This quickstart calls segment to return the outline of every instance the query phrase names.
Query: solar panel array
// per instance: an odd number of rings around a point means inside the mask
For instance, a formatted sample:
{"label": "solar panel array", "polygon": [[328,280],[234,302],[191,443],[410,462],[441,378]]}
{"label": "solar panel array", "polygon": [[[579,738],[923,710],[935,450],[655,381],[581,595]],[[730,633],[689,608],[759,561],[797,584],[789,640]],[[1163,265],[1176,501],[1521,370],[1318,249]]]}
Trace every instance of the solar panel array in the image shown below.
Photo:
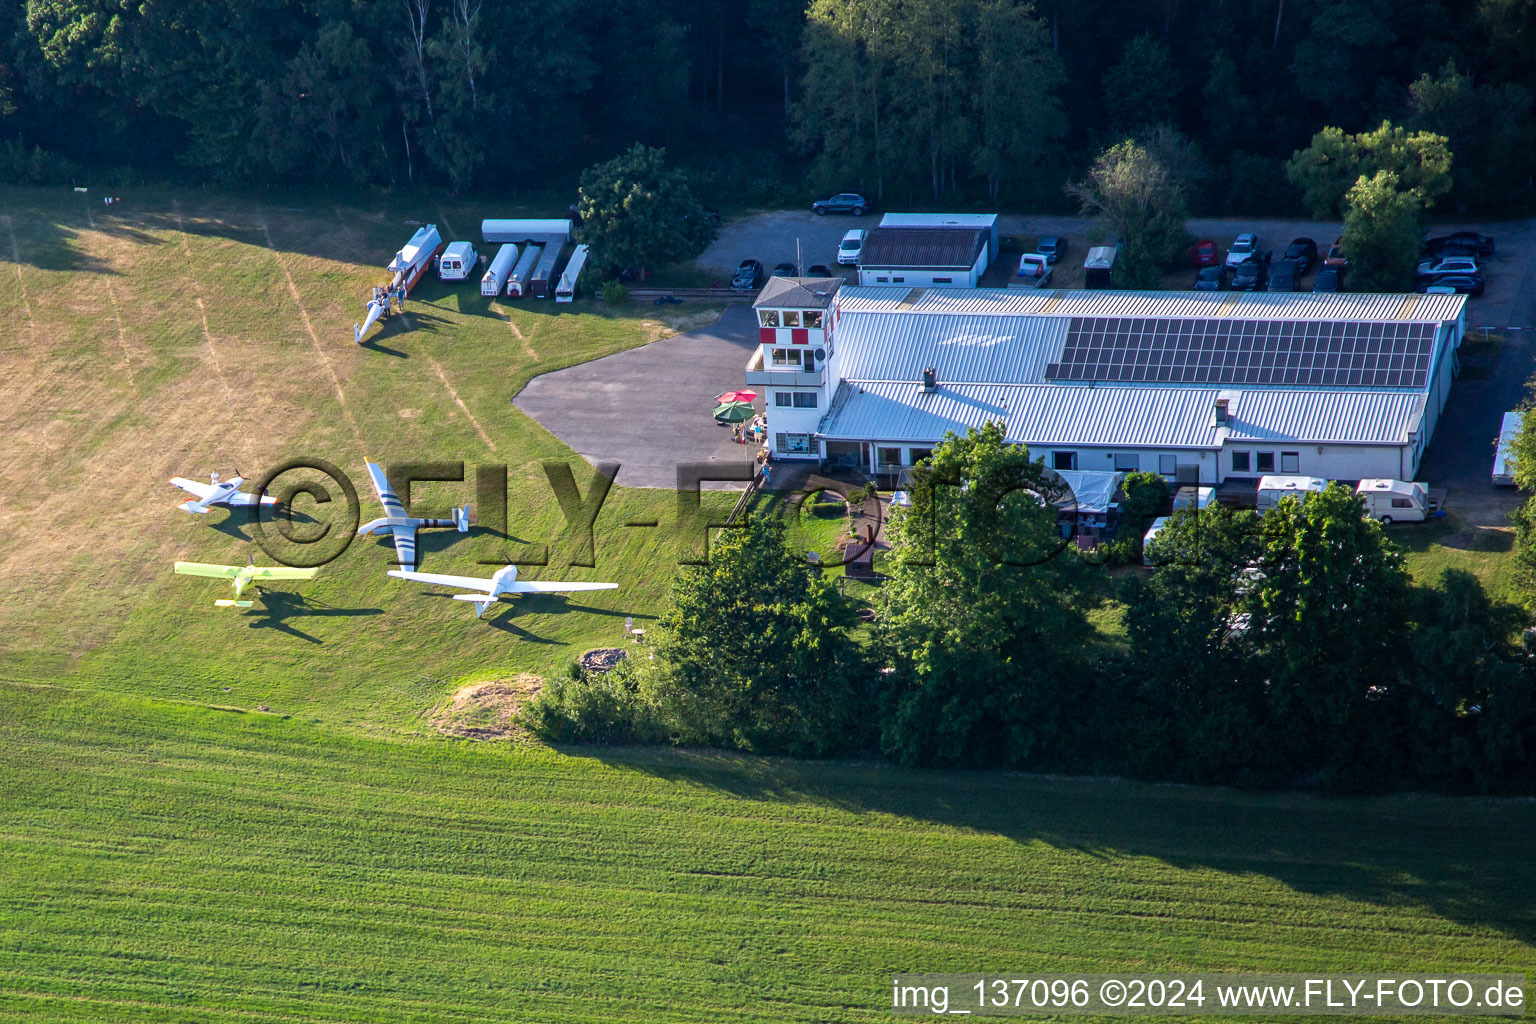
{"label": "solar panel array", "polygon": [[1382,387],[1420,388],[1427,383],[1437,325],[1428,323],[1388,323],[1210,319],[1113,318],[1071,318],[1060,361],[1046,365],[1045,380],[1246,385]]}

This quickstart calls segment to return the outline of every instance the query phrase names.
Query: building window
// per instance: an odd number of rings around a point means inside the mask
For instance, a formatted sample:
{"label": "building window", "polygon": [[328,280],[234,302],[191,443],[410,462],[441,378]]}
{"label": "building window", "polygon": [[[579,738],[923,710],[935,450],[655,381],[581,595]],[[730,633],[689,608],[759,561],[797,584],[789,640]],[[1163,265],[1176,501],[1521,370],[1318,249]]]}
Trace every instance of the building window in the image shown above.
{"label": "building window", "polygon": [[775,366],[792,366],[799,367],[801,364],[802,350],[795,349],[773,348],[770,362]]}
{"label": "building window", "polygon": [[951,277],[933,277],[933,284],[953,284],[953,278]]}
{"label": "building window", "polygon": [[1295,452],[1281,452],[1281,472],[1290,474],[1299,473],[1299,453]]}
{"label": "building window", "polygon": [[1134,472],[1139,470],[1139,456],[1134,453],[1116,453],[1113,458],[1114,470],[1122,472]]}
{"label": "building window", "polygon": [[1052,453],[1052,469],[1059,471],[1065,470],[1070,471],[1077,469],[1077,453],[1073,451],[1057,451]]}
{"label": "building window", "polygon": [[793,406],[796,408],[816,408],[818,403],[818,394],[813,391],[793,392]]}
{"label": "building window", "polygon": [[779,325],[779,314],[777,310],[761,309],[758,312],[760,326],[766,328],[777,328]]}
{"label": "building window", "polygon": [[802,433],[776,433],[776,450],[782,454],[807,454],[810,449],[810,435]]}
{"label": "building window", "polygon": [[822,326],[822,319],[823,315],[821,311],[804,311],[802,314],[803,327],[810,329],[820,329]]}
{"label": "building window", "polygon": [[910,449],[910,455],[911,463],[914,465],[923,460],[931,458],[932,454],[932,449],[926,448],[917,448]]}
{"label": "building window", "polygon": [[888,283],[890,279],[886,276],[877,276],[876,279],[877,283]]}
{"label": "building window", "polygon": [[1275,470],[1275,458],[1273,452],[1260,452],[1256,454],[1256,470],[1261,473],[1273,473]]}
{"label": "building window", "polygon": [[1177,472],[1177,465],[1176,456],[1167,454],[1159,456],[1159,473],[1166,476],[1174,476]]}
{"label": "building window", "polygon": [[785,408],[789,408],[793,406],[792,393],[785,391],[779,391],[774,393],[774,403],[776,407]]}
{"label": "building window", "polygon": [[800,315],[798,311],[789,311],[787,310],[782,313],[782,323],[785,328],[798,328],[800,325]]}
{"label": "building window", "polygon": [[1241,472],[1245,473],[1251,471],[1250,454],[1248,451],[1233,451],[1231,454],[1233,472]]}
{"label": "building window", "polygon": [[877,468],[886,469],[900,467],[901,463],[901,449],[897,447],[876,447]]}
{"label": "building window", "polygon": [[904,283],[905,279],[904,276],[892,276],[892,283]]}

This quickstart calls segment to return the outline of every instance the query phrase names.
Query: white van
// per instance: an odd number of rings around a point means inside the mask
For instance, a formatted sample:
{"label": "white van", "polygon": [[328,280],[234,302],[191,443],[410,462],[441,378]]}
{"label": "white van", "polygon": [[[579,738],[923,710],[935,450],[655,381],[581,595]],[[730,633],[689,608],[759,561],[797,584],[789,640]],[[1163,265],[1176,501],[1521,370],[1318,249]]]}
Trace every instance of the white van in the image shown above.
{"label": "white van", "polygon": [[1154,519],[1143,538],[1143,553],[1142,564],[1147,567],[1154,567],[1153,553],[1154,541],[1157,536],[1164,528],[1171,517],[1164,516]]}
{"label": "white van", "polygon": [[1362,479],[1357,487],[1356,494],[1362,501],[1367,516],[1388,524],[1395,522],[1420,522],[1430,517],[1431,511],[1427,488],[1423,483],[1381,478]]}
{"label": "white van", "polygon": [[1328,482],[1321,478],[1305,476],[1262,476],[1259,482],[1256,503],[1256,511],[1261,515],[1277,506],[1280,500],[1290,495],[1303,500],[1306,494],[1324,491]]}
{"label": "white van", "polygon": [[853,229],[846,232],[841,241],[838,249],[837,262],[842,265],[856,265],[861,255],[867,232],[861,229]]}
{"label": "white van", "polygon": [[478,265],[478,255],[470,241],[457,241],[446,246],[438,259],[439,278],[444,281],[464,281]]}

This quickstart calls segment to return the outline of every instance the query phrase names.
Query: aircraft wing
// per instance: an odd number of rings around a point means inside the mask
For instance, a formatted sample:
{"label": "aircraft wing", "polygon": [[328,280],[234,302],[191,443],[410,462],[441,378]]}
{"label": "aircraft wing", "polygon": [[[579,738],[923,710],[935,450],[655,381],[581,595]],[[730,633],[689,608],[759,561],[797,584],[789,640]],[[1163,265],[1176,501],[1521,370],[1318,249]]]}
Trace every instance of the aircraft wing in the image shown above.
{"label": "aircraft wing", "polygon": [[419,582],[460,588],[488,594],[492,588],[494,582],[490,579],[418,572],[405,570],[389,570],[388,575],[396,578]]}
{"label": "aircraft wing", "polygon": [[179,574],[224,579],[234,579],[240,572],[242,567],[178,561],[174,565],[174,571]]}
{"label": "aircraft wing", "polygon": [[617,589],[618,584],[610,583],[571,582],[567,583],[551,581],[519,581],[512,584],[506,589],[505,593],[549,593],[606,590]]}
{"label": "aircraft wing", "polygon": [[314,578],[319,568],[298,568],[282,566],[280,567],[254,567],[251,574],[253,579],[260,580],[306,580]]}
{"label": "aircraft wing", "polygon": [[[406,511],[391,487],[382,467],[365,459],[365,464],[377,495],[387,516],[391,518],[406,518]],[[415,564],[413,559],[409,564]]]}
{"label": "aircraft wing", "polygon": [[[235,492],[228,497],[227,502],[230,506],[247,507],[257,503],[257,495],[245,492]],[[276,505],[278,500],[275,496],[268,494],[260,495],[260,504],[265,505]]]}
{"label": "aircraft wing", "polygon": [[193,495],[200,501],[206,501],[215,491],[215,487],[207,483],[202,483],[182,477],[170,478],[170,483]]}
{"label": "aircraft wing", "polygon": [[416,543],[414,529],[400,527],[396,527],[391,530],[397,555],[397,560],[401,566],[414,568],[416,564]]}

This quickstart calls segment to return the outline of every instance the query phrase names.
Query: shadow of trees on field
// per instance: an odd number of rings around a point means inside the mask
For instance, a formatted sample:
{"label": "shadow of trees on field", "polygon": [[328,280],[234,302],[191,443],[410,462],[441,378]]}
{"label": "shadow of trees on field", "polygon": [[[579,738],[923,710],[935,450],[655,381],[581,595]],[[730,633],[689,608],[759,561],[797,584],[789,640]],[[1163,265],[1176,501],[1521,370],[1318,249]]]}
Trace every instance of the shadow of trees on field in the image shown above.
{"label": "shadow of trees on field", "polygon": [[832,807],[857,816],[888,815],[1001,836],[1020,844],[1040,842],[1107,861],[1150,856],[1177,868],[1269,877],[1299,892],[1384,907],[1419,908],[1466,926],[1494,931],[1527,943],[1536,942],[1536,871],[1527,852],[1536,836],[1536,801],[1408,796],[1362,799],[1330,799],[1290,794],[1256,794],[1226,789],[994,772],[929,771],[869,761],[797,761],[690,749],[561,747],[563,753],[748,800]]}

